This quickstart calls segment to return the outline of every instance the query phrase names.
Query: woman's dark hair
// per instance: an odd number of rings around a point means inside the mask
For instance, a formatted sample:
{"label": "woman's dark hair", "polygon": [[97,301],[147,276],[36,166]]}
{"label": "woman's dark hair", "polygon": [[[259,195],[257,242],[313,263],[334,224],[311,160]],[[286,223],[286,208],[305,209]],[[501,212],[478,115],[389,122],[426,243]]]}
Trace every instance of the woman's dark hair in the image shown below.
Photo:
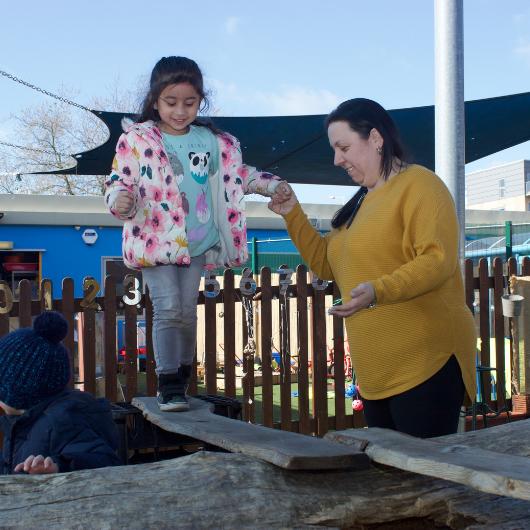
{"label": "woman's dark hair", "polygon": [[[205,112],[210,108],[210,102],[206,90],[205,92],[202,72],[196,62],[189,58],[177,56],[171,56],[167,57],[162,57],[155,65],[151,73],[149,89],[141,105],[141,109],[137,119],[138,122],[143,122],[148,120],[152,120],[156,122],[160,120],[160,116],[158,112],[154,107],[158,100],[163,90],[170,85],[182,83],[188,83],[194,88],[201,99],[200,111]],[[221,132],[208,120],[201,118],[197,118],[193,123],[197,125],[205,126],[211,129],[216,134]]]}
{"label": "woman's dark hair", "polygon": [[[397,129],[394,122],[387,111],[375,101],[363,98],[355,98],[342,103],[328,115],[325,121],[326,130],[333,122],[346,122],[352,130],[358,133],[363,139],[367,140],[372,129],[376,129],[382,137],[384,142],[382,147],[380,171],[385,181],[394,169],[397,158],[403,166],[406,161],[406,154]],[[366,193],[364,188],[364,195],[360,189],[334,216],[331,223],[333,228],[338,228],[347,222],[351,223]]]}

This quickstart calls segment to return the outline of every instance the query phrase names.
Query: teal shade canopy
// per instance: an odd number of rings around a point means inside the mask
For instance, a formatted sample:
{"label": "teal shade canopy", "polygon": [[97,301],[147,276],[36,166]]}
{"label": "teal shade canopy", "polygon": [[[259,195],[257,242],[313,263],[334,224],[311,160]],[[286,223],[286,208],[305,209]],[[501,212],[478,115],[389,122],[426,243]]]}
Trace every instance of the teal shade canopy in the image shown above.
{"label": "teal shade canopy", "polygon": [[[240,140],[245,163],[276,174],[292,183],[336,185],[354,185],[345,171],[333,166],[333,153],[329,145],[324,125],[325,115],[307,115],[303,116],[262,117],[216,117],[212,120],[215,126],[234,135]],[[465,162],[469,163],[502,150],[530,140],[530,92],[465,102],[466,137],[465,141],[466,151]],[[435,161],[434,130],[434,106],[389,110],[400,132],[411,161],[433,169]],[[52,172],[56,174],[102,175],[109,174],[118,138],[122,131],[121,120],[125,117],[135,118],[133,114],[127,114],[93,110],[92,112],[106,124],[110,132],[109,139],[102,145],[91,150],[73,155],[77,161],[77,166]]]}

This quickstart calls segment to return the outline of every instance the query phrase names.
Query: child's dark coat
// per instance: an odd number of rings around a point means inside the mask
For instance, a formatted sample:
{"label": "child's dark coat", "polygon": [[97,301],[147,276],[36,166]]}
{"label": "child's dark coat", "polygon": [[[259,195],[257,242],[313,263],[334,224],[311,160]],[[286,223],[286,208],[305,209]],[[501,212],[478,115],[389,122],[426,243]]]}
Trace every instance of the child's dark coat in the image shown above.
{"label": "child's dark coat", "polygon": [[66,390],[27,410],[22,416],[0,416],[0,429],[4,432],[3,450],[0,456],[0,474],[12,474],[14,467],[31,455],[51,456],[58,465],[61,472],[118,465],[121,464],[116,453],[118,446],[118,430],[112,419],[109,403],[105,400],[96,400],[89,394],[75,390]]}

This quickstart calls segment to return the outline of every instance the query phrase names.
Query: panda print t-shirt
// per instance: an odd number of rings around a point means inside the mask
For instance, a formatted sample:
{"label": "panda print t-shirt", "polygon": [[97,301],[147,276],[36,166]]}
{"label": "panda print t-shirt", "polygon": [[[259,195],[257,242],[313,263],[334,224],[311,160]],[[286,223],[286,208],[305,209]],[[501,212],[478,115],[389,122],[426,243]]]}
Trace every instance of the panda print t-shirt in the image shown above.
{"label": "panda print t-shirt", "polygon": [[211,191],[208,177],[217,171],[219,157],[217,140],[214,134],[206,127],[191,125],[189,132],[183,135],[173,135],[162,132],[164,145],[181,193],[183,209],[186,215],[186,229],[188,240],[190,256],[194,257],[202,254],[219,242],[219,234],[214,222]]}

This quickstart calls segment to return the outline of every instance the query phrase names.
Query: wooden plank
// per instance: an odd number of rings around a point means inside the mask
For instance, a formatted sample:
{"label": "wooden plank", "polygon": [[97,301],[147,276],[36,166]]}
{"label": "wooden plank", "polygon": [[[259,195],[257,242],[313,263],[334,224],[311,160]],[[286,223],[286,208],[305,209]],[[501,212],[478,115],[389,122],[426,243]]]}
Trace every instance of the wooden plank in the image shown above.
{"label": "wooden plank", "polygon": [[465,295],[467,306],[474,315],[475,310],[474,305],[474,299],[475,295],[474,290],[474,282],[473,259],[465,259]]}
{"label": "wooden plank", "polygon": [[[480,339],[481,344],[480,363],[483,366],[490,366],[490,292],[488,272],[488,259],[482,258],[479,263],[479,271],[480,289],[479,293],[480,301]],[[480,396],[484,402],[491,406],[491,384],[489,372],[480,372],[479,375],[483,382],[484,396]]]}
{"label": "wooden plank", "polygon": [[261,328],[261,345],[262,367],[262,417],[263,425],[269,427],[273,427],[273,389],[272,366],[272,302],[271,271],[269,267],[263,267],[260,276],[261,281],[260,304]]}
{"label": "wooden plank", "polygon": [[[485,449],[458,444],[416,438],[389,429],[372,428],[360,430],[355,429],[330,433],[325,437],[330,440],[350,445],[364,451],[375,462],[412,472],[463,484],[484,492],[526,500],[530,500],[530,458],[513,455],[507,455]],[[530,420],[523,420],[527,423],[526,434],[530,437]]]}
{"label": "wooden plank", "polygon": [[32,326],[31,295],[32,297],[31,288],[31,284],[28,279],[24,279],[19,282],[19,326],[22,328],[27,328]]}
{"label": "wooden plank", "polygon": [[530,420],[517,421],[477,430],[453,434],[435,438],[435,441],[461,444],[491,450],[502,454],[530,457]]}
{"label": "wooden plank", "polygon": [[128,403],[137,393],[138,378],[137,363],[138,365],[137,346],[137,309],[135,305],[124,304],[125,336],[125,347],[126,357],[125,362],[126,384],[126,392],[125,398]]}
{"label": "wooden plank", "polygon": [[105,368],[104,372],[105,376],[105,397],[112,402],[117,402],[117,357],[118,353],[117,349],[116,330],[116,314],[117,310],[116,299],[116,280],[111,275],[107,275],[104,281],[104,299],[103,303],[104,315],[104,360]]}
{"label": "wooden plank", "polygon": [[497,410],[506,406],[505,347],[505,319],[502,309],[502,303],[501,299],[505,289],[503,270],[503,263],[501,258],[495,258],[493,263],[494,281],[493,301],[494,309],[495,352],[496,366],[495,377],[496,383],[497,405]]}
{"label": "wooden plank", "polygon": [[242,334],[243,350],[242,354],[243,362],[243,376],[242,380],[243,398],[243,418],[245,421],[254,422],[255,418],[254,391],[254,365],[255,345],[254,338],[254,330],[249,328],[253,328],[253,311],[252,296],[246,296],[241,293],[242,315]]}
{"label": "wooden plank", "polygon": [[507,265],[508,273],[508,277],[513,276],[518,274],[518,266],[517,261],[515,257],[510,257],[508,260]]}
{"label": "wooden plank", "polygon": [[0,338],[8,334],[10,330],[10,315],[13,309],[13,294],[7,282],[0,280]]}
{"label": "wooden plank", "polygon": [[40,283],[39,297],[40,301],[40,308],[41,312],[47,311],[53,309],[53,287],[51,279],[42,279]]}
{"label": "wooden plank", "polygon": [[81,304],[83,312],[79,314],[79,323],[78,332],[79,342],[82,342],[82,357],[79,358],[80,379],[83,384],[83,390],[96,396],[96,331],[95,314],[99,306],[95,300],[99,289],[99,284],[94,278],[86,277],[83,282],[83,292],[84,296]]}
{"label": "wooden plank", "polygon": [[307,280],[307,268],[303,265],[298,265],[296,272],[297,304],[297,315],[298,357],[298,397],[299,425],[300,433],[307,434],[311,433],[309,410],[309,376],[308,367],[309,363],[308,350],[309,346],[308,335],[307,299],[308,295]]}
{"label": "wooden plank", "polygon": [[369,466],[368,456],[356,449],[329,441],[286,431],[282,431],[219,416],[212,413],[213,405],[198,399],[190,398],[190,410],[186,412],[160,412],[155,398],[135,398],[132,404],[140,409],[148,420],[164,430],[184,435],[236,453],[241,453],[268,462],[285,469],[300,470],[342,469],[346,468],[365,469]]}
{"label": "wooden plank", "polygon": [[188,385],[187,394],[194,395],[198,394],[198,376],[197,369],[198,365],[197,360],[197,344],[195,344],[194,357],[191,365],[192,369],[191,370],[190,379]]}
{"label": "wooden plank", "polygon": [[225,396],[235,398],[236,394],[235,371],[235,301],[234,278],[234,274],[232,269],[227,269],[224,273],[223,298],[224,330],[223,329],[224,351],[224,370]]}
{"label": "wooden plank", "polygon": [[[154,354],[152,335],[153,329],[153,306],[149,294],[149,290],[146,285],[144,300],[146,320],[146,390],[148,396],[156,396],[157,392],[157,385],[156,364]],[[196,389],[194,390],[190,390],[190,392],[195,393]]]}
{"label": "wooden plank", "polygon": [[[335,405],[335,414],[337,425],[337,430],[341,430],[345,428],[345,375],[344,370],[345,362],[344,339],[344,319],[333,316],[333,335],[334,367]],[[341,295],[335,282],[334,289],[333,299],[339,299]]]}
{"label": "wooden plank", "polygon": [[[291,371],[290,334],[290,304],[288,296],[288,292],[289,286],[282,286],[285,290],[282,295],[282,287],[280,284],[279,289],[279,302],[278,306],[279,310],[280,340],[279,352],[280,356],[280,418],[282,430],[290,430],[291,422]],[[287,265],[281,265],[279,269],[286,269]]]}
{"label": "wooden plank", "polygon": [[[217,297],[205,297],[204,306],[205,304],[205,328],[207,332],[205,336],[205,385],[207,394],[216,394],[217,390],[216,355],[217,357],[217,326],[216,309]],[[215,280],[215,275],[211,275],[212,280]]]}
{"label": "wooden plank", "polygon": [[64,278],[62,282],[62,289],[61,312],[68,323],[68,331],[63,343],[67,349],[70,357],[71,375],[69,383],[69,388],[73,388],[74,384],[75,368],[74,358],[75,346],[74,336],[75,324],[75,312],[74,289],[74,283],[72,278]]}
{"label": "wooden plank", "polygon": [[523,276],[527,276],[530,275],[530,259],[528,256],[524,256],[522,262],[522,274]]}
{"label": "wooden plank", "polygon": [[[509,366],[512,367],[514,366],[514,353],[515,349],[514,344],[514,334],[515,328],[514,324],[513,319],[509,320],[510,331],[509,335],[510,339],[509,362]],[[516,276],[518,272],[517,260],[513,257],[508,259],[507,266],[508,286],[512,276]]]}
{"label": "wooden plank", "polygon": [[323,436],[328,430],[327,418],[328,414],[327,407],[327,356],[326,333],[325,300],[325,295],[324,291],[313,289],[313,299],[312,314],[313,324],[312,328],[313,334],[313,354],[312,359],[313,375],[313,414],[317,423],[317,436]]}

